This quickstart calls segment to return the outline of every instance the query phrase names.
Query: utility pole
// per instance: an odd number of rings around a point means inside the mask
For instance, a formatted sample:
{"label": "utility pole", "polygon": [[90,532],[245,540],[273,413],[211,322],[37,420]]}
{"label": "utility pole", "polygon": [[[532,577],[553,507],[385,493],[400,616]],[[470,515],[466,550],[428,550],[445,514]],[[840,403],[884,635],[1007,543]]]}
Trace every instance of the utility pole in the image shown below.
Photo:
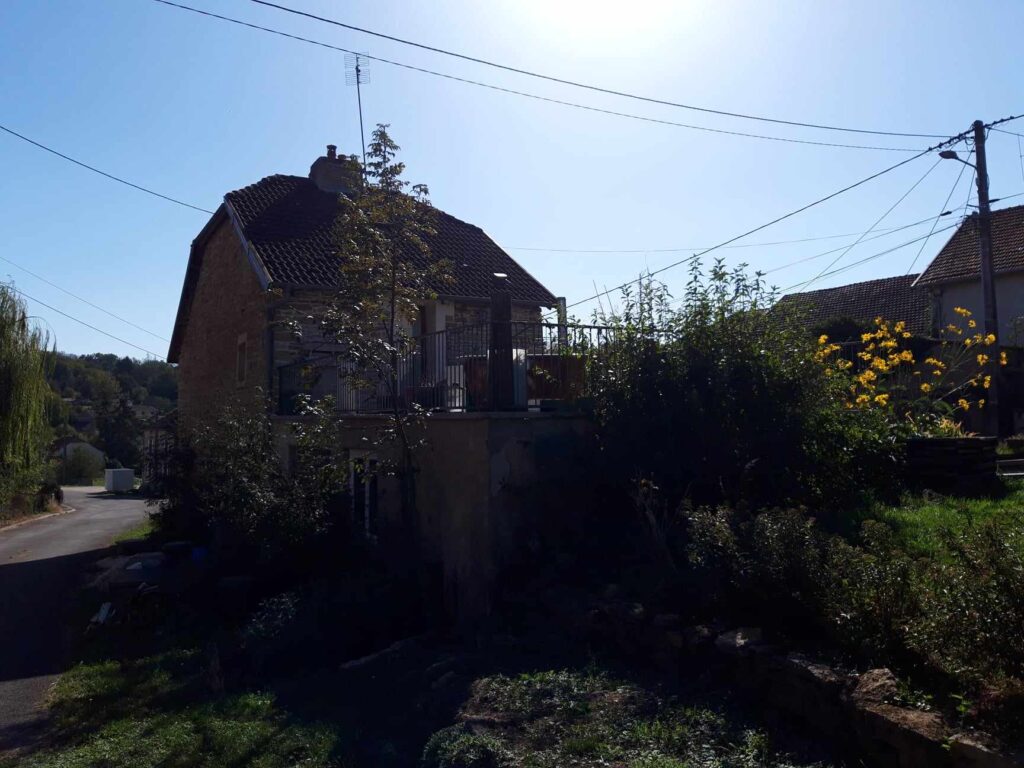
{"label": "utility pole", "polygon": [[997,340],[996,349],[990,356],[987,373],[991,376],[991,384],[987,394],[985,425],[990,435],[999,436],[999,382],[1000,368],[998,351],[1000,344],[992,248],[990,203],[985,142],[986,138],[984,122],[977,120],[973,123],[976,159],[978,203],[979,208],[977,218],[980,252],[980,263],[983,315],[983,327],[985,335],[994,334]]}

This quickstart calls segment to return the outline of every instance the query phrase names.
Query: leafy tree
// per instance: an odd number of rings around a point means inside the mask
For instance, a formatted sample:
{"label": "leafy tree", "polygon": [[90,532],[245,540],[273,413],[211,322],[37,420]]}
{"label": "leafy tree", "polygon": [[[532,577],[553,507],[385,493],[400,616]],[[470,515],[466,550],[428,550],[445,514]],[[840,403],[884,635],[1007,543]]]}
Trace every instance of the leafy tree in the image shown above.
{"label": "leafy tree", "polygon": [[138,468],[140,461],[139,438],[141,434],[141,429],[127,398],[121,395],[113,404],[101,406],[97,414],[97,425],[100,446],[107,455],[109,460],[116,460],[126,467]]}
{"label": "leafy tree", "polygon": [[379,124],[374,132],[368,153],[363,183],[350,195],[339,196],[335,235],[341,263],[341,285],[320,322],[322,330],[339,345],[341,359],[354,362],[356,368],[346,375],[350,386],[357,390],[382,391],[389,410],[383,426],[378,429],[373,443],[381,450],[380,461],[387,462],[387,446],[397,446],[398,458],[384,467],[399,477],[405,530],[411,534],[415,529],[415,452],[422,442],[422,423],[427,414],[413,399],[407,398],[400,377],[399,362],[414,350],[416,342],[410,328],[422,302],[436,298],[434,287],[450,281],[448,262],[432,257],[427,239],[434,234],[434,214],[425,185],[403,181],[404,164],[394,160],[399,149],[387,131],[388,125]]}
{"label": "leafy tree", "polygon": [[24,303],[10,287],[0,283],[0,507],[7,504],[14,495],[28,490],[40,481],[46,465],[45,457],[51,434],[47,411],[51,396],[46,377],[53,358],[47,350],[49,337],[30,324]]}

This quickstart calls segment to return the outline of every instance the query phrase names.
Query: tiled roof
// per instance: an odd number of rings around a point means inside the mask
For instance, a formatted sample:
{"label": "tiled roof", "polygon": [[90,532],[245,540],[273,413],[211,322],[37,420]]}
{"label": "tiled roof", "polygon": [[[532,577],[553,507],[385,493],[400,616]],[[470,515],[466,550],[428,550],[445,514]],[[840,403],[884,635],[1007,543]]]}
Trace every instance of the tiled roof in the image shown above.
{"label": "tiled roof", "polygon": [[[339,279],[339,266],[332,231],[338,208],[336,195],[320,190],[309,178],[289,175],[272,175],[254,184],[227,194],[225,198],[235,212],[245,236],[267,270],[271,282],[278,285],[310,287],[330,287]],[[493,273],[507,273],[514,301],[553,307],[556,298],[506,253],[481,229],[438,210],[435,223],[436,234],[428,240],[432,258],[451,260],[454,283],[435,286],[436,293],[457,297],[489,297]]]}
{"label": "tiled roof", "polygon": [[926,337],[931,331],[930,295],[926,289],[914,286],[917,274],[873,280],[832,288],[787,295],[781,298],[778,305],[794,307],[806,312],[807,325],[816,326],[832,320],[849,319],[869,323],[876,317],[881,316],[892,321],[905,320],[909,332]]}
{"label": "tiled roof", "polygon": [[[971,216],[965,220],[923,273],[917,284],[924,285],[980,279],[980,260],[976,216]],[[993,265],[996,273],[1024,270],[1024,206],[1016,206],[993,211],[991,218]]]}

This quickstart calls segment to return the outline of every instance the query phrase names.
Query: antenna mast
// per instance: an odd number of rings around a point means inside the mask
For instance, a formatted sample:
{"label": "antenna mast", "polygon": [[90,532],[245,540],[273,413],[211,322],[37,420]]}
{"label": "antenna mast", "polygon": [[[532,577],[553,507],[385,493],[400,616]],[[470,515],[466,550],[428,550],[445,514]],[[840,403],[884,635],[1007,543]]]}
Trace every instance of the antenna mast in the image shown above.
{"label": "antenna mast", "polygon": [[369,84],[369,71],[363,67],[363,58],[365,54],[346,54],[346,84],[356,86],[359,117],[363,167],[365,175],[366,152],[361,95],[361,84]]}

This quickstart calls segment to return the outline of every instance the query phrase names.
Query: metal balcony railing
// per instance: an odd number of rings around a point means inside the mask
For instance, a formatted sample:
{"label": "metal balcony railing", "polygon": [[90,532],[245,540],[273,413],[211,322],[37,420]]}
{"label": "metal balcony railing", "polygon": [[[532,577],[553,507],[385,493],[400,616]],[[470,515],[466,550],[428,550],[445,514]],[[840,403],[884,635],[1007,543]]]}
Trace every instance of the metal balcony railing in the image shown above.
{"label": "metal balcony railing", "polygon": [[380,413],[419,407],[432,411],[455,412],[558,409],[588,397],[592,366],[608,353],[613,330],[607,327],[512,321],[508,323],[485,323],[451,328],[417,337],[409,350],[381,372],[359,368],[338,352],[311,354],[307,358],[279,369],[279,412],[293,415],[297,396],[305,393],[315,400],[331,395],[339,411],[351,413]]}

